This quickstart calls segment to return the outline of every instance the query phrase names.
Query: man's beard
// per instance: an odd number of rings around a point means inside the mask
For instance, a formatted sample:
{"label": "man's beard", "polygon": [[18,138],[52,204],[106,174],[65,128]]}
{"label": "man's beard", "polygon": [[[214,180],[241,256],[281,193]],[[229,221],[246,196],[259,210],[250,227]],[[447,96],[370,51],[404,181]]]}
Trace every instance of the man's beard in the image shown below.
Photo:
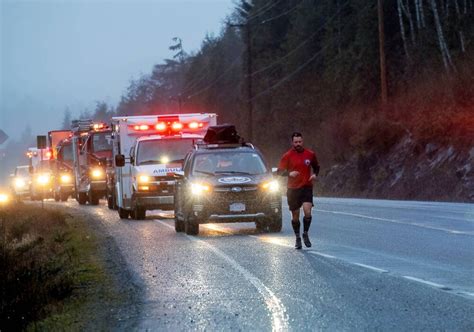
{"label": "man's beard", "polygon": [[301,146],[297,146],[293,148],[298,152],[301,152],[305,149]]}

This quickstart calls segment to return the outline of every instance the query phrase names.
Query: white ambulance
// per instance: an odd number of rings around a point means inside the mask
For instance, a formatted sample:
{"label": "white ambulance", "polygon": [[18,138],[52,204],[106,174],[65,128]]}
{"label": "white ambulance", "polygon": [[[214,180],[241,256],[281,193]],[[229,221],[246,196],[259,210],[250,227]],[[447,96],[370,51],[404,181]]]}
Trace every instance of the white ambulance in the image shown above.
{"label": "white ambulance", "polygon": [[174,210],[175,172],[181,171],[184,158],[196,142],[204,137],[208,127],[217,124],[217,115],[213,113],[197,113],[193,114],[177,114],[112,117],[112,134],[115,175],[114,201],[118,209],[120,218],[125,219],[129,217],[140,220],[145,218],[147,210],[161,209],[166,210]]}

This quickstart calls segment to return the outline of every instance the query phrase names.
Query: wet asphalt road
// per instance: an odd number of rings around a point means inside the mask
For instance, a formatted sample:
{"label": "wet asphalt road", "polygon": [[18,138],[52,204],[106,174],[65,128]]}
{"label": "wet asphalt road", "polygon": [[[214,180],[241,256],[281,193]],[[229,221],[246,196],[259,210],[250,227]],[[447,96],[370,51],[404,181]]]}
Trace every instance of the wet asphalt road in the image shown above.
{"label": "wet asphalt road", "polygon": [[298,251],[293,249],[294,241],[288,212],[284,214],[284,225],[282,233],[272,234],[258,233],[252,223],[239,224],[201,225],[199,237],[175,233],[172,215],[168,212],[148,211],[146,221],[120,220],[116,211],[108,210],[102,201],[100,206],[79,206],[71,199],[66,205],[93,215],[115,241],[135,279],[143,290],[143,296],[139,305],[140,317],[120,317],[124,320],[136,319],[136,330],[413,330],[474,330],[474,204],[462,204],[339,199],[315,199],[314,220],[310,232],[314,248]]}

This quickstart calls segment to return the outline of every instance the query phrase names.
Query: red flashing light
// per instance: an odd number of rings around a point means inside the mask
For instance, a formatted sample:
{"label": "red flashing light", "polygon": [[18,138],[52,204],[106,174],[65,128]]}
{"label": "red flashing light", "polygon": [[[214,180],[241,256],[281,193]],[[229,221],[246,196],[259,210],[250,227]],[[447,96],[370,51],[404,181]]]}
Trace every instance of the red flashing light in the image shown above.
{"label": "red flashing light", "polygon": [[93,125],[93,129],[97,131],[98,130],[100,130],[106,128],[106,125],[103,123],[94,123]]}
{"label": "red flashing light", "polygon": [[203,127],[204,125],[204,123],[200,122],[194,122],[196,121],[189,123],[188,125],[189,129],[198,129]]}
{"label": "red flashing light", "polygon": [[142,131],[146,131],[150,129],[150,126],[148,125],[143,124],[141,125],[135,125],[133,128],[136,130]]}
{"label": "red flashing light", "polygon": [[167,127],[166,123],[162,122],[158,122],[160,123],[156,124],[155,128],[157,129],[155,130],[161,131],[165,131]]}
{"label": "red flashing light", "polygon": [[175,131],[177,131],[182,130],[183,126],[183,124],[178,122],[173,122],[171,128]]}

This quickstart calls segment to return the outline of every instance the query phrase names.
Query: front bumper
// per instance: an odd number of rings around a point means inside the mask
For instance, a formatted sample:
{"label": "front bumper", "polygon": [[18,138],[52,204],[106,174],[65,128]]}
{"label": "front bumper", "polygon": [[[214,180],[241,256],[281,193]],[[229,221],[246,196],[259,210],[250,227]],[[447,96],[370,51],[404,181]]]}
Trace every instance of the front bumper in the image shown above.
{"label": "front bumper", "polygon": [[91,191],[96,193],[100,193],[104,195],[105,195],[107,188],[107,184],[105,180],[101,181],[91,181],[89,185],[88,191]]}
{"label": "front bumper", "polygon": [[59,187],[59,192],[62,193],[70,193],[74,192],[74,186],[71,184],[60,184]]}
{"label": "front bumper", "polygon": [[166,195],[157,195],[152,193],[144,192],[145,193],[139,192],[135,192],[132,200],[134,203],[134,205],[147,210],[159,209],[166,210],[170,210],[174,209],[174,196]]}
{"label": "front bumper", "polygon": [[195,198],[191,202],[191,214],[198,219],[200,223],[222,223],[249,222],[272,218],[280,217],[282,206],[280,194],[273,194],[256,191],[252,193],[228,193],[224,194],[220,193],[213,193],[209,195]]}

